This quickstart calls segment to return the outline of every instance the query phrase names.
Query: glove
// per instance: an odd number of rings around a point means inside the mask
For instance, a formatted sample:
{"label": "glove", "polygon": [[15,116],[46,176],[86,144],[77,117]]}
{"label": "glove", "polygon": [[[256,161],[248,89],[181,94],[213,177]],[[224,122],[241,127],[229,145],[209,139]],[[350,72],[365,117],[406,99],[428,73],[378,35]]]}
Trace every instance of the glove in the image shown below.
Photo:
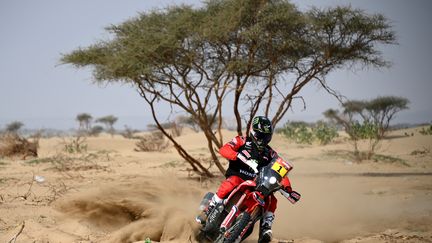
{"label": "glove", "polygon": [[258,168],[257,170],[258,165],[258,161],[254,159],[249,159],[251,160],[248,160],[244,163],[246,164],[253,170],[256,175],[258,172]]}
{"label": "glove", "polygon": [[250,153],[248,151],[244,150],[240,151],[237,154],[237,158],[241,160],[242,162],[247,163],[245,162],[251,158],[251,157]]}

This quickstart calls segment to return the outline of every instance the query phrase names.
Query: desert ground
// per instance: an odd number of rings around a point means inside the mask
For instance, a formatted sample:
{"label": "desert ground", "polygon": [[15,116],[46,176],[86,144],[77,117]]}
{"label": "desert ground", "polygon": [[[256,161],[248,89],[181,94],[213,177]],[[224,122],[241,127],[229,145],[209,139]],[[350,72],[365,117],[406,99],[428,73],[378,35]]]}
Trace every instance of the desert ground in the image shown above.
{"label": "desert ground", "polygon": [[[39,158],[15,159],[0,159],[0,242],[8,242],[16,235],[16,242],[143,242],[147,239],[159,242],[195,242],[194,235],[197,229],[194,219],[200,201],[205,192],[215,190],[223,179],[215,165],[210,169],[220,176],[213,179],[201,178],[193,173],[172,147],[160,152],[134,152],[136,141],[118,136],[102,135],[98,137],[88,137],[85,142],[88,146],[86,152],[70,154],[63,151],[64,144],[68,138],[53,137],[40,139]],[[420,135],[417,128],[394,131],[381,144],[378,153],[399,159],[356,162],[346,155],[353,147],[342,137],[335,143],[323,146],[317,144],[309,145],[298,145],[276,134],[270,145],[295,166],[289,175],[294,189],[302,194],[301,201],[293,205],[278,194],[278,207],[273,229],[275,242],[432,242],[432,136]],[[178,139],[190,153],[202,158],[210,157],[202,134],[186,131]],[[236,133],[225,131],[224,140],[229,141]],[[256,230],[246,242],[257,242]]]}

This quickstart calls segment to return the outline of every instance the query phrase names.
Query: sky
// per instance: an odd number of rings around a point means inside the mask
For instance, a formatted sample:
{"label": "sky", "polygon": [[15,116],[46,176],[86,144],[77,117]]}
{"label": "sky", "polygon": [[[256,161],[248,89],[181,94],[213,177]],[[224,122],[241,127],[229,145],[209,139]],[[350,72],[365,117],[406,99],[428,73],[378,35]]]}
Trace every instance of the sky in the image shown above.
{"label": "sky", "polygon": [[[20,121],[25,124],[25,128],[38,129],[48,128],[63,129],[77,128],[76,115],[85,112],[96,118],[110,114],[120,117],[115,128],[122,129],[125,125],[138,129],[144,129],[151,120],[146,104],[133,88],[126,85],[111,85],[104,87],[93,84],[91,69],[76,69],[69,65],[60,65],[60,56],[80,47],[85,47],[109,37],[104,28],[112,24],[118,24],[143,12],[183,3],[200,7],[202,1],[194,0],[94,0],[90,1],[82,0],[67,1],[63,0],[0,0],[0,129],[12,121]],[[428,23],[432,23],[432,0],[296,0],[292,2],[302,10],[307,10],[314,6],[321,8],[342,5],[363,9],[368,13],[381,13],[391,20],[397,35],[399,45],[380,47],[385,59],[393,63],[392,67],[387,69],[340,70],[330,74],[327,78],[329,85],[350,99],[370,99],[380,96],[393,95],[405,97],[410,100],[409,109],[398,114],[394,123],[419,123],[432,121],[432,81],[429,74],[432,69],[432,29]],[[338,101],[317,86],[312,85],[304,89],[301,94],[306,101],[306,111],[301,104],[296,104],[284,119],[314,121],[324,118],[321,113],[329,108],[338,108]]]}

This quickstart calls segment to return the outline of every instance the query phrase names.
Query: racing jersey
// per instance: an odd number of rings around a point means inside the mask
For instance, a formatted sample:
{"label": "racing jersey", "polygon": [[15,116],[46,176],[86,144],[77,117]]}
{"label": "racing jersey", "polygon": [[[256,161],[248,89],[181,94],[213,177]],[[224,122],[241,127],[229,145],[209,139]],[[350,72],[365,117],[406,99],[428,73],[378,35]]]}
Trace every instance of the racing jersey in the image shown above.
{"label": "racing jersey", "polygon": [[[244,180],[252,180],[255,178],[255,174],[253,170],[245,163],[248,158],[242,156],[238,156],[238,152],[241,151],[249,157],[258,161],[258,170],[262,167],[268,165],[277,154],[268,144],[262,151],[259,151],[253,143],[251,138],[247,137],[240,136],[236,136],[229,142],[224,145],[220,148],[219,153],[225,158],[229,160],[229,165],[225,175],[227,178],[234,175],[239,177]],[[290,192],[292,191],[290,183],[288,177],[285,176],[282,182],[285,191]],[[293,166],[289,164],[291,167]]]}

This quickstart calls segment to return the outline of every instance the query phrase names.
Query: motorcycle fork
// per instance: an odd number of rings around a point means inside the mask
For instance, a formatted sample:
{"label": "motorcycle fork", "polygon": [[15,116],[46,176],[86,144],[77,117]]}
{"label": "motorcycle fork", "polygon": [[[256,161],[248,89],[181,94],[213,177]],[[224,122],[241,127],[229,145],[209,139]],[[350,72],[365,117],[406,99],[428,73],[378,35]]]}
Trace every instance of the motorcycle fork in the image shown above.
{"label": "motorcycle fork", "polygon": [[251,219],[247,225],[243,230],[240,235],[240,239],[244,239],[243,238],[250,227],[254,227],[253,226],[258,219],[260,218],[261,212],[262,211],[261,207],[257,206],[258,207],[254,207],[254,208],[250,214],[251,215]]}
{"label": "motorcycle fork", "polygon": [[243,202],[246,197],[246,193],[243,193],[242,195],[235,205],[233,205],[229,213],[225,218],[221,224],[220,228],[221,232],[225,232],[231,225],[235,217],[238,216],[239,208],[240,206]]}

